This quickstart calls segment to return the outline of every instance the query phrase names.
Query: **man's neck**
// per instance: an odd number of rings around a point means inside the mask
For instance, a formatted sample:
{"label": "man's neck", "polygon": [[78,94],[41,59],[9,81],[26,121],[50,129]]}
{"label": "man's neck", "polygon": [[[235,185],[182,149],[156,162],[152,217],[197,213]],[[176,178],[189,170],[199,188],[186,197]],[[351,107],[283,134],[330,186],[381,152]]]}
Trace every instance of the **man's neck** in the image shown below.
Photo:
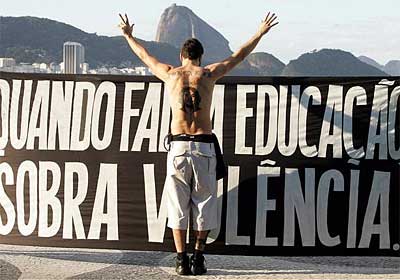
{"label": "man's neck", "polygon": [[198,67],[200,66],[200,64],[198,60],[194,60],[186,59],[182,61],[182,66],[185,67],[195,66]]}

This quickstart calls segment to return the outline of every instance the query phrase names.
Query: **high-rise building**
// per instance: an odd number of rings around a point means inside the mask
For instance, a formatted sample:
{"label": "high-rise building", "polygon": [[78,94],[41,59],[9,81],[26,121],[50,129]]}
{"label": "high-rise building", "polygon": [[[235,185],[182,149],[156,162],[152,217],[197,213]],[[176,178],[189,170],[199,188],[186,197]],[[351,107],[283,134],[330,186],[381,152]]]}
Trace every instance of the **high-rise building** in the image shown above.
{"label": "high-rise building", "polygon": [[65,42],[63,46],[63,55],[64,69],[64,73],[69,74],[81,74],[84,61],[84,48],[80,43],[74,42]]}

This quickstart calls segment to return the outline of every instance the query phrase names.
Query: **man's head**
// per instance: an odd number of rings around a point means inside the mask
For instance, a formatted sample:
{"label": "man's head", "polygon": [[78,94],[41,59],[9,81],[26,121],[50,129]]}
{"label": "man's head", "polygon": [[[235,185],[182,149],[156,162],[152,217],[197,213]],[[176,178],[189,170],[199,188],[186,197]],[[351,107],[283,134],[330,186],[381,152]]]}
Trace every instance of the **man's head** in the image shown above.
{"label": "man's head", "polygon": [[194,63],[199,65],[200,67],[201,61],[202,56],[204,52],[204,51],[203,47],[199,40],[198,40],[194,38],[189,38],[191,39],[186,40],[183,45],[181,49],[180,58],[182,63],[185,59],[191,60]]}

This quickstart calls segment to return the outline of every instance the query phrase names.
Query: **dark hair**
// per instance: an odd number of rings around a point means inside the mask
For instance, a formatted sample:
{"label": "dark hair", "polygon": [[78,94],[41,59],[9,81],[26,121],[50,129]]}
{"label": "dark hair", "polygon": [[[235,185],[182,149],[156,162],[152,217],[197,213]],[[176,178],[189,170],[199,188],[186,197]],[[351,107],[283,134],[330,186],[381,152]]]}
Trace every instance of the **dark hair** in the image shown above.
{"label": "dark hair", "polygon": [[204,51],[203,47],[199,40],[198,40],[194,38],[189,38],[191,39],[186,40],[183,45],[181,49],[181,53],[184,58],[187,58],[191,60],[199,59],[203,55]]}

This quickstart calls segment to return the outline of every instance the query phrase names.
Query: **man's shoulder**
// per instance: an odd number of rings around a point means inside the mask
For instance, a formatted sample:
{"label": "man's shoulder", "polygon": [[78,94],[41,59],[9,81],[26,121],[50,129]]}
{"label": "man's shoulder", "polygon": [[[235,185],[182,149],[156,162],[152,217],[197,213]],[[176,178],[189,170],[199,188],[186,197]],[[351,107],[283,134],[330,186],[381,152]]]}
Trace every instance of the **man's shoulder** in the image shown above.
{"label": "man's shoulder", "polygon": [[211,70],[209,68],[205,67],[203,68],[202,69],[203,72],[202,75],[208,78],[211,78],[212,76]]}

